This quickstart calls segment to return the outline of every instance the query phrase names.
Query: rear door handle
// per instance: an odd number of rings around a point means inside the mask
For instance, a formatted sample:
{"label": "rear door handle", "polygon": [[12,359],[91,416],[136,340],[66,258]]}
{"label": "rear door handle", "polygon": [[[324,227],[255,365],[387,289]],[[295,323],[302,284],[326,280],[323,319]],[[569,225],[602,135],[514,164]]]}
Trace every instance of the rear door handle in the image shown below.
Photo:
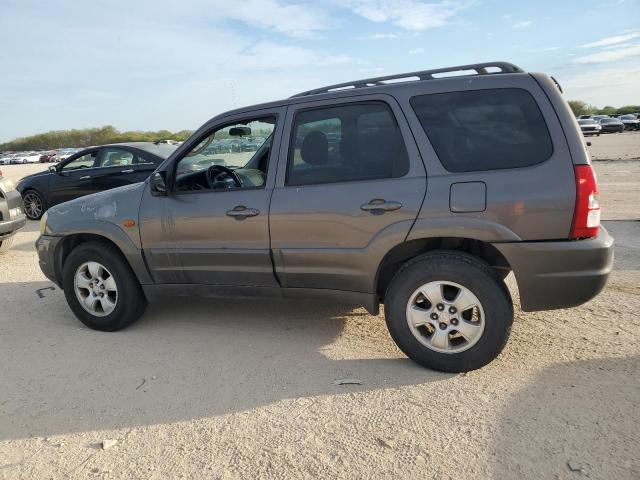
{"label": "rear door handle", "polygon": [[135,172],[134,171],[134,169],[124,169],[126,170],[122,170],[121,173],[126,174]]}
{"label": "rear door handle", "polygon": [[78,179],[80,180],[84,180],[89,179],[92,177],[89,175],[85,175],[87,176],[83,176]]}
{"label": "rear door handle", "polygon": [[238,205],[231,210],[229,210],[225,213],[229,216],[234,218],[238,220],[243,220],[248,217],[258,216],[261,212],[257,209],[252,208],[248,208],[242,205]]}
{"label": "rear door handle", "polygon": [[394,211],[399,209],[402,207],[402,203],[394,201],[386,201],[383,199],[372,199],[369,203],[361,205],[361,210],[365,211],[369,211],[373,213],[383,213],[389,211]]}

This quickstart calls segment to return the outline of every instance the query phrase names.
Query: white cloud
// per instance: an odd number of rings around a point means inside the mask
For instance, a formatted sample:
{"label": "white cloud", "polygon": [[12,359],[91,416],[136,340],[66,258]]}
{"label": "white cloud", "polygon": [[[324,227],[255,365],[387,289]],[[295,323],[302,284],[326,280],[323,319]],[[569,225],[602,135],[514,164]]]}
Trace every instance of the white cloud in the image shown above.
{"label": "white cloud", "polygon": [[588,69],[585,65],[579,73],[567,78],[560,78],[559,80],[565,91],[566,98],[573,99],[579,99],[595,105],[622,105],[632,103],[637,93],[637,79],[640,75],[640,67],[628,68]]}
{"label": "white cloud", "polygon": [[640,37],[640,32],[633,32],[627,34],[609,37],[593,42],[581,45],[580,44],[580,48],[585,48],[604,47],[621,43],[629,41]]}
{"label": "white cloud", "polygon": [[552,47],[547,47],[529,50],[528,52],[531,53],[539,53],[555,51],[562,49],[558,46],[554,46]]}
{"label": "white cloud", "polygon": [[407,30],[421,31],[446,25],[452,17],[456,15],[462,8],[461,4],[456,2],[426,3],[416,0],[336,0],[336,5],[341,6],[370,21],[378,23],[384,23],[388,22]]}
{"label": "white cloud", "polygon": [[531,26],[533,22],[531,21],[526,21],[522,20],[524,21],[517,21],[512,24],[512,28],[517,29],[527,28],[527,27]]}
{"label": "white cloud", "polygon": [[414,55],[419,54],[424,52],[424,49],[422,48],[415,48],[417,49],[413,49],[408,52],[410,55]]}
{"label": "white cloud", "polygon": [[400,37],[400,35],[396,33],[378,33],[376,34],[368,35],[364,36],[356,37],[357,40],[375,40],[392,39],[396,39]]}
{"label": "white cloud", "polygon": [[609,62],[621,60],[629,57],[640,56],[640,45],[632,45],[621,48],[610,50],[610,49],[587,55],[576,58],[573,62],[582,64],[599,63]]}
{"label": "white cloud", "polygon": [[214,3],[218,4],[211,11],[218,17],[224,17],[243,22],[255,27],[267,29],[289,35],[301,37],[310,36],[319,31],[329,28],[331,23],[325,12],[308,5],[287,4],[278,0],[244,0],[239,2],[229,1]]}
{"label": "white cloud", "polygon": [[295,69],[301,67],[322,67],[350,63],[355,62],[351,57],[344,55],[333,55],[315,51],[295,46],[283,45],[270,42],[261,42],[252,46],[241,54],[243,68],[252,70],[277,69]]}

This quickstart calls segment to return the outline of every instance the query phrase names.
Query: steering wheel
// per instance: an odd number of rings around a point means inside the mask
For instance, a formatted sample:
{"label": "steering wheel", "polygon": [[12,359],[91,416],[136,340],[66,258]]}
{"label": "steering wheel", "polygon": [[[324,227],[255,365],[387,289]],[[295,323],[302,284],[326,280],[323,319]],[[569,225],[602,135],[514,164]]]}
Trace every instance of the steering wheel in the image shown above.
{"label": "steering wheel", "polygon": [[242,188],[242,183],[240,177],[231,169],[225,166],[219,165],[211,165],[207,170],[206,174],[206,178],[209,188],[212,189],[216,188],[216,184],[222,180],[222,175],[232,178],[236,187]]}

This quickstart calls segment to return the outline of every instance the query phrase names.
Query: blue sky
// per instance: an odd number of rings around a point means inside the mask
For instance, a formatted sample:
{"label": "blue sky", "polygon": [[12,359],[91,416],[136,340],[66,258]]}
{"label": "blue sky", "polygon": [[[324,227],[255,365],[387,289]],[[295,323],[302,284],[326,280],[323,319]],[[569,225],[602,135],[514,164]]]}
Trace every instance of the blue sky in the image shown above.
{"label": "blue sky", "polygon": [[640,103],[640,0],[603,0],[514,2],[495,0],[446,0],[438,2],[411,0],[266,0],[222,1],[184,0],[169,2],[146,0],[78,0],[60,1],[2,0],[0,19],[0,141],[50,130],[113,125],[120,129],[194,129],[209,118],[231,108],[277,99],[317,86],[371,76],[491,60],[508,60],[530,71],[541,71],[554,75],[564,87],[568,99],[579,99],[601,106]]}

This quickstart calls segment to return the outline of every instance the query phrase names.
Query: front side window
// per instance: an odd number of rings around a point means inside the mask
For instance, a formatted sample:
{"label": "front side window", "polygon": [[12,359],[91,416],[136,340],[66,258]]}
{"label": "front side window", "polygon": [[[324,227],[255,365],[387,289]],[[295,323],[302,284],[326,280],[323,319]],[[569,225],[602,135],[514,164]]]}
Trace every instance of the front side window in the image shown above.
{"label": "front side window", "polygon": [[299,185],[341,182],[400,177],[409,171],[409,160],[403,138],[393,113],[387,105],[381,102],[358,103],[301,111],[295,117],[288,162],[287,185]]}
{"label": "front side window", "polygon": [[94,151],[95,152],[88,153],[77,158],[64,165],[61,169],[67,171],[88,168],[93,168],[95,165],[98,152]]}
{"label": "front side window", "polygon": [[210,133],[176,163],[175,182],[177,191],[192,191],[243,188],[259,188],[265,185],[268,165],[276,119],[275,117],[264,117],[221,127]]}
{"label": "front side window", "polygon": [[524,167],[542,163],[553,154],[553,146],[546,123],[536,102],[530,93],[522,89],[506,88],[469,91],[462,91],[413,97],[410,102],[420,122],[443,166],[451,172],[465,172]]}

